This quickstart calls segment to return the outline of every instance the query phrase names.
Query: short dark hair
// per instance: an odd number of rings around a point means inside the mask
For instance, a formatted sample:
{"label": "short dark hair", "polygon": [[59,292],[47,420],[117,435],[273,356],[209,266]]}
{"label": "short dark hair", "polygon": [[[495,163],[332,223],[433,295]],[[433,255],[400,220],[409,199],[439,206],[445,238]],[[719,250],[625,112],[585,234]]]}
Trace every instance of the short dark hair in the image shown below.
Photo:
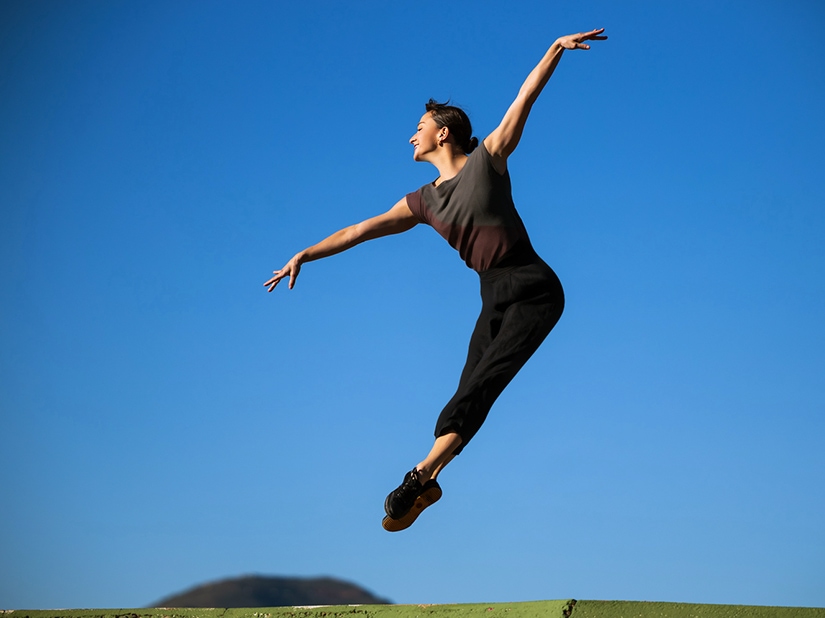
{"label": "short dark hair", "polygon": [[478,139],[472,136],[472,126],[468,116],[461,108],[455,106],[449,105],[449,100],[444,103],[440,103],[431,98],[425,106],[427,112],[431,113],[434,120],[439,128],[447,126],[456,143],[466,154],[470,154],[478,145]]}

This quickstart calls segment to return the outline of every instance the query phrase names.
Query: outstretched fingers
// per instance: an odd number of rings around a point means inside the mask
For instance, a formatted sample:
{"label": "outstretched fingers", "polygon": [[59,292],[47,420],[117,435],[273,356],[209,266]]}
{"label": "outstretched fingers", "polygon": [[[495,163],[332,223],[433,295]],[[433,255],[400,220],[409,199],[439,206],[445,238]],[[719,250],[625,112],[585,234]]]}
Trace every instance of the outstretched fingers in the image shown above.
{"label": "outstretched fingers", "polygon": [[589,46],[580,42],[587,40],[605,40],[609,37],[601,34],[604,32],[604,28],[599,28],[585,33],[581,33],[578,35],[581,48],[589,49]]}
{"label": "outstretched fingers", "polygon": [[289,277],[288,289],[292,289],[295,285],[295,281],[300,271],[300,265],[289,263],[283,268],[277,271],[273,271],[274,276],[264,283],[263,285],[268,288],[267,291],[272,292],[281,280]]}
{"label": "outstretched fingers", "polygon": [[263,285],[268,288],[267,291],[272,292],[284,276],[280,271],[273,271],[274,275],[273,277],[266,281]]}
{"label": "outstretched fingers", "polygon": [[606,30],[603,28],[599,28],[583,34],[584,38],[591,40],[605,40],[609,37],[601,35]]}
{"label": "outstretched fingers", "polygon": [[606,40],[608,36],[601,34],[605,31],[604,27],[587,32],[581,33],[566,36],[559,39],[559,43],[566,49],[580,49],[589,50],[590,46],[583,41],[594,40]]}

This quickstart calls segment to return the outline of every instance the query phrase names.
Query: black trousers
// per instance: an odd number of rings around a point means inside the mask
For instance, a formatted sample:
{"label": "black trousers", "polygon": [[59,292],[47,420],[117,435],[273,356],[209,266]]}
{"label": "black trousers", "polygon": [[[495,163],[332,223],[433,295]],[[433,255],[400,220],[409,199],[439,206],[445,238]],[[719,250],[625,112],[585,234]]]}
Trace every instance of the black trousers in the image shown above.
{"label": "black trousers", "polygon": [[462,442],[453,454],[458,454],[475,435],[485,420],[494,402],[540,345],[558,321],[564,308],[564,295],[560,281],[552,269],[534,253],[528,252],[486,271],[479,273],[481,289],[482,309],[471,338],[467,358],[456,393],[440,414],[435,429],[435,437],[455,432],[461,436]]}

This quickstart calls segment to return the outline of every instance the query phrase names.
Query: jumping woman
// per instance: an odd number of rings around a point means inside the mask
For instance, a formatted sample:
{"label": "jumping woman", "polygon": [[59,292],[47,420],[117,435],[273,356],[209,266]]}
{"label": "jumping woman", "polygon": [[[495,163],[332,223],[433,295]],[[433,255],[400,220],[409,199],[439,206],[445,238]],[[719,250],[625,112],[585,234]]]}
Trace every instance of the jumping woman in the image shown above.
{"label": "jumping woman", "polygon": [[484,422],[493,403],[554,327],[563,312],[564,299],[563,289],[554,271],[537,255],[513,202],[507,162],[520,140],[531,108],[546,85],[565,50],[590,49],[586,41],[606,39],[604,28],[558,38],[526,79],[498,127],[479,144],[466,114],[459,108],[430,100],[410,142],[414,146],[413,160],[432,163],[440,174],[434,181],[405,196],[387,212],[341,230],[294,256],[264,284],[271,293],[281,280],[288,278],[288,288],[292,289],[303,264],[337,254],[367,240],[408,231],[420,222],[431,225],[480,276],[482,310],[470,340],[468,356],[455,394],[439,415],[435,429],[435,441],[428,455],[404,476],[403,483],[386,497],[383,527],[390,532],[408,528],[423,510],[441,498],[442,491],[436,479],[447,464],[468,444]]}

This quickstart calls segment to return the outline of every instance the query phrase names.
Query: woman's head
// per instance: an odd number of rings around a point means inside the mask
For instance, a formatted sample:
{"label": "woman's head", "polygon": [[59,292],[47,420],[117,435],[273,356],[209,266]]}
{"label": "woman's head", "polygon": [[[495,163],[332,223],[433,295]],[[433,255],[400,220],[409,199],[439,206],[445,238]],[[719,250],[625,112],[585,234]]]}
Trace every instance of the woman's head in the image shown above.
{"label": "woman's head", "polygon": [[445,103],[439,103],[431,98],[425,106],[426,111],[430,113],[438,128],[446,127],[456,146],[466,154],[470,154],[478,144],[478,139],[472,136],[472,127],[468,116],[461,108],[449,105],[449,101]]}

